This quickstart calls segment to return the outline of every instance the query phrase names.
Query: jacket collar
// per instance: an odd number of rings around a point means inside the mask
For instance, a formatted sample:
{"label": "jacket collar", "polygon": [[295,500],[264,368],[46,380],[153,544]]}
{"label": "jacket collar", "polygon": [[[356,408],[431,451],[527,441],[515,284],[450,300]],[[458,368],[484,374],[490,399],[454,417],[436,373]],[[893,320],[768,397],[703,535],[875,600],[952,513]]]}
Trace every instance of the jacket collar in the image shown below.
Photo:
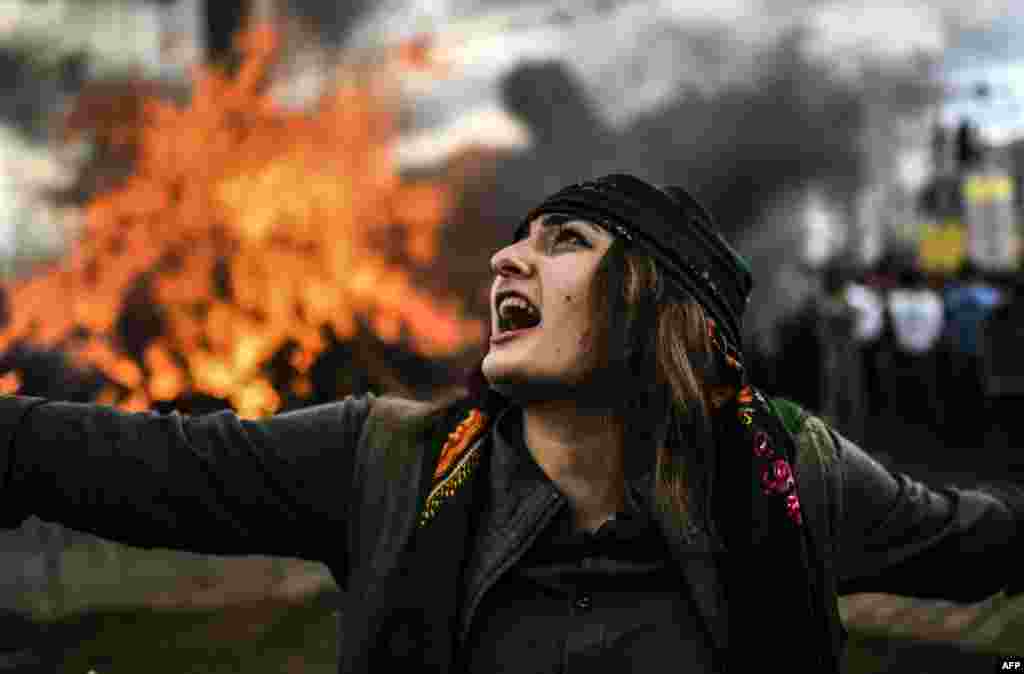
{"label": "jacket collar", "polygon": [[[490,505],[487,529],[501,531],[513,526],[528,527],[543,513],[537,505],[547,501],[540,497],[558,490],[533,458],[522,439],[522,410],[517,406],[509,406],[497,416],[491,430],[492,450],[490,460]],[[669,548],[717,648],[725,649],[728,641],[726,607],[717,565],[716,546],[708,531],[697,524],[691,524],[686,533],[686,540],[668,540]],[[652,513],[651,496],[654,478],[653,465],[630,481],[627,491],[628,507]]]}

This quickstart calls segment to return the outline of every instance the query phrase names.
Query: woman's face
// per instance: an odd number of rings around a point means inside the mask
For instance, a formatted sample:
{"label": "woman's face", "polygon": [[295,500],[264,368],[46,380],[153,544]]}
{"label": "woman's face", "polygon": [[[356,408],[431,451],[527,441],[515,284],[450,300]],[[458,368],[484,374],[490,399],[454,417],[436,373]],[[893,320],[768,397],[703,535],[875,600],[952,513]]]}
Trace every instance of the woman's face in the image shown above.
{"label": "woman's face", "polygon": [[[498,251],[490,261],[496,277],[491,290],[491,344],[482,364],[483,373],[492,387],[508,397],[521,403],[577,394],[593,370],[595,333],[592,317],[593,302],[603,298],[590,298],[590,290],[596,270],[613,241],[612,235],[598,225],[562,214],[544,214],[529,223],[528,232],[525,227],[514,243]],[[505,305],[505,297],[511,292],[526,300],[529,306],[519,300]]]}

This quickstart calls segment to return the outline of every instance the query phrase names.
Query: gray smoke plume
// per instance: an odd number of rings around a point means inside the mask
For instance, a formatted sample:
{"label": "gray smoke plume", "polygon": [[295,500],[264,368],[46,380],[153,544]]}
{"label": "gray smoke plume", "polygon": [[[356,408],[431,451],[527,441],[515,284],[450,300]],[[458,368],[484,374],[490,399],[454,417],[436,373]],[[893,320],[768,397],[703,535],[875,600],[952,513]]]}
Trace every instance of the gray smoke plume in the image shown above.
{"label": "gray smoke plume", "polygon": [[[747,322],[752,333],[764,333],[814,291],[814,275],[805,269],[808,231],[808,195],[813,193],[834,227],[845,231],[829,238],[878,241],[878,229],[906,217],[926,146],[926,130],[941,90],[934,74],[941,55],[963,30],[979,27],[1011,10],[1008,0],[973,3],[921,0],[893,3],[880,0],[728,0],[699,4],[667,0],[594,0],[530,3],[501,0],[384,0],[357,20],[343,43],[350,50],[394,42],[429,33],[453,64],[451,77],[417,96],[410,116],[412,129],[437,129],[484,107],[500,108],[526,127],[533,142],[525,152],[500,151],[496,170],[481,177],[446,233],[446,281],[474,298],[488,280],[487,252],[504,244],[518,218],[543,195],[567,183],[613,171],[629,171],[655,182],[683,184],[710,207],[723,231],[751,258],[760,283]],[[491,129],[481,127],[478,140],[487,145]]]}
{"label": "gray smoke plume", "polygon": [[353,34],[350,44],[426,30],[451,47],[455,65],[453,79],[419,101],[424,125],[441,125],[446,117],[493,100],[527,126],[533,139],[532,149],[499,162],[490,206],[473,203],[473,215],[494,231],[474,231],[464,247],[455,242],[470,226],[456,227],[450,251],[479,259],[481,284],[487,280],[486,257],[478,251],[502,245],[511,226],[534,201],[562,184],[612,171],[630,171],[655,182],[683,184],[711,208],[724,232],[751,258],[760,282],[747,324],[753,332],[763,332],[799,304],[815,286],[801,253],[807,246],[808,193],[818,194],[832,221],[856,239],[867,204],[881,204],[874,219],[904,217],[908,166],[921,159],[927,124],[940,95],[934,72],[941,55],[962,30],[982,25],[1009,10],[1009,2],[961,3],[944,0],[888,2],[795,0],[781,2],[742,0],[698,4],[664,1],[544,3],[451,2],[388,2]]}

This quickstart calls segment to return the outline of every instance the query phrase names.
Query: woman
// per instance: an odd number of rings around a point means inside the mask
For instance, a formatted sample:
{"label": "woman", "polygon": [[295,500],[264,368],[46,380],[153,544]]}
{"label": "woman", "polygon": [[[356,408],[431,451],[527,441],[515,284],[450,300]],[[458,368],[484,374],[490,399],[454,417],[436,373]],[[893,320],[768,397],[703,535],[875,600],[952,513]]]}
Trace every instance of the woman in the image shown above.
{"label": "woman", "polygon": [[784,664],[794,671],[838,671],[844,636],[836,607],[837,593],[872,590],[975,602],[997,592],[1011,581],[1024,503],[1020,491],[931,490],[904,476],[893,476],[853,445],[792,404],[768,400],[745,381],[739,324],[752,282],[746,265],[716,233],[707,214],[682,188],[656,188],[632,176],[614,175],[558,191],[528,215],[510,245],[493,256],[491,345],[464,398],[435,406],[369,394],[257,421],[243,421],[228,411],[196,418],[123,413],[108,408],[14,397],[1,400],[2,526],[16,526],[30,513],[136,546],[157,546],[220,554],[278,554],[324,561],[347,593],[339,645],[341,672],[401,671],[464,672],[645,671],[673,662],[690,672],[734,671],[750,662]]}

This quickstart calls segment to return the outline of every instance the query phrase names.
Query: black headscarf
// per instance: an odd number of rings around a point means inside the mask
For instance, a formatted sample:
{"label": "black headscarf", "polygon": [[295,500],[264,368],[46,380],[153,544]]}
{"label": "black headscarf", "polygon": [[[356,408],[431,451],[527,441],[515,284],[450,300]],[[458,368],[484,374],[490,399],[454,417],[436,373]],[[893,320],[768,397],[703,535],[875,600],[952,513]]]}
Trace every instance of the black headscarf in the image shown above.
{"label": "black headscarf", "polygon": [[544,213],[567,213],[600,225],[640,247],[656,261],[675,287],[695,298],[720,327],[729,347],[738,353],[742,352],[741,321],[753,284],[753,278],[749,265],[719,234],[708,211],[684,189],[674,186],[658,188],[630,175],[614,174],[594,180],[569,186],[548,197],[526,216],[523,226]]}

